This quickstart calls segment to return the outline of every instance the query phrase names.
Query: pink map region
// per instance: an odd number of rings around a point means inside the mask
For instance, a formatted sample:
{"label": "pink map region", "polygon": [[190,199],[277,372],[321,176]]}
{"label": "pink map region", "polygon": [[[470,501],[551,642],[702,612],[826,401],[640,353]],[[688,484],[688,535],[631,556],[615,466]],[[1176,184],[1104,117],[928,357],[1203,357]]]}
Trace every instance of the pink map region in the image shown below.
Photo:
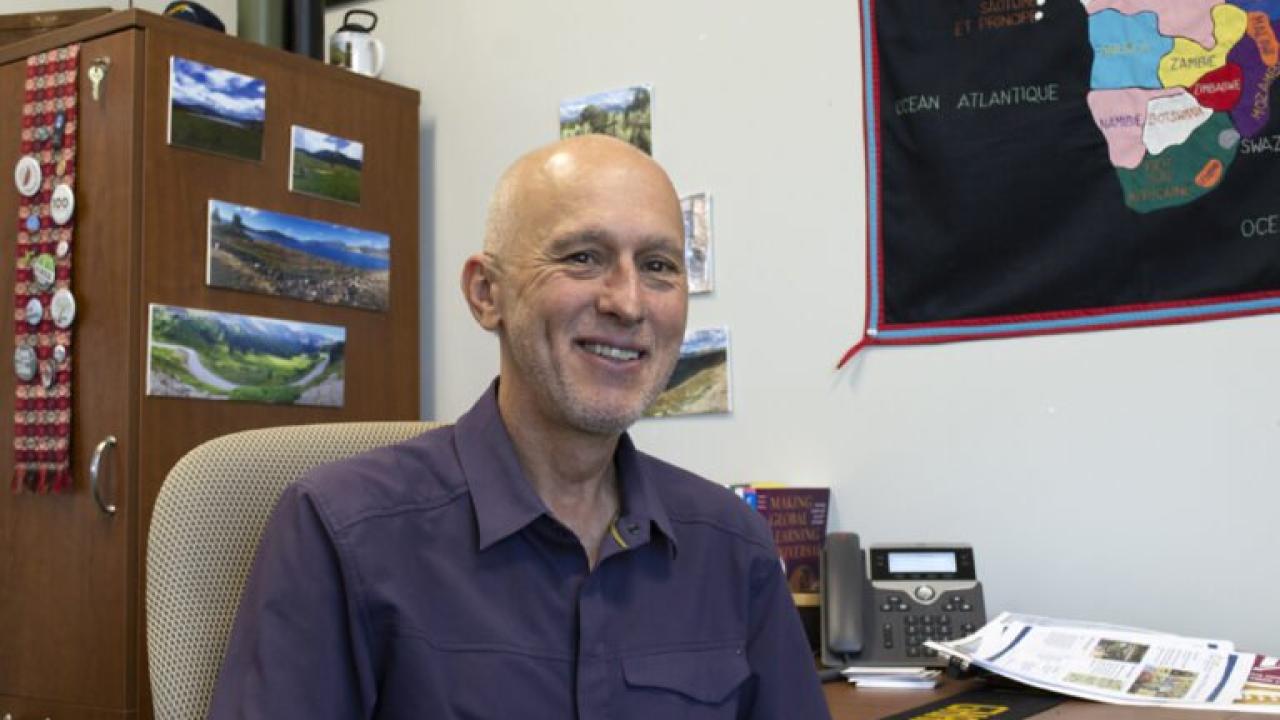
{"label": "pink map region", "polygon": [[1111,8],[1125,15],[1134,15],[1141,12],[1154,11],[1157,15],[1157,29],[1163,35],[1171,37],[1185,37],[1198,43],[1206,49],[1212,49],[1216,44],[1211,10],[1215,5],[1223,4],[1224,0],[1083,0],[1086,10],[1090,15]]}
{"label": "pink map region", "polygon": [[1181,88],[1170,88],[1154,90],[1137,88],[1097,90],[1088,93],[1087,102],[1094,120],[1106,139],[1112,164],[1117,167],[1129,169],[1137,168],[1147,153],[1143,138],[1148,103],[1153,99],[1176,96],[1187,92]]}

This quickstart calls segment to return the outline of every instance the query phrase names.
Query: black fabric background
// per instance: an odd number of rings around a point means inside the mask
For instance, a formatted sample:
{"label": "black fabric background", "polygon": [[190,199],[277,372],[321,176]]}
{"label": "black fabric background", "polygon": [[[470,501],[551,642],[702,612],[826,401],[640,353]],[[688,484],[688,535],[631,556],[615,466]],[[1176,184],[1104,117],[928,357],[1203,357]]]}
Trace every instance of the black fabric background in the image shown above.
{"label": "black fabric background", "polygon": [[[1238,153],[1223,182],[1213,191],[1188,205],[1141,214],[1125,206],[1119,179],[1108,158],[1107,145],[1086,104],[1092,58],[1086,14],[1079,0],[1045,0],[1045,19],[1033,25],[954,36],[956,18],[977,16],[979,0],[879,0],[874,6],[879,54],[881,104],[878,114],[881,140],[883,304],[885,326],[1220,297],[1280,289],[1280,236],[1243,238],[1240,231],[1241,219],[1280,213],[1280,184],[1274,167],[1280,155]],[[956,112],[955,99],[963,92],[1058,83],[1058,103]],[[941,94],[941,111],[897,116],[893,101],[907,94]],[[1273,131],[1278,104],[1273,91],[1267,133]]]}

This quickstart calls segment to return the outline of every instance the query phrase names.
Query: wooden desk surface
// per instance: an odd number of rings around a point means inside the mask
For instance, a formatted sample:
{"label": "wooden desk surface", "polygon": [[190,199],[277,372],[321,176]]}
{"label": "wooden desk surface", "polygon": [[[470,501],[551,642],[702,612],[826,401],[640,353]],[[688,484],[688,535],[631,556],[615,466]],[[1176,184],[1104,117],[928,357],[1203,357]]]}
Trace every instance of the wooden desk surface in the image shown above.
{"label": "wooden desk surface", "polygon": [[[825,683],[824,689],[833,720],[875,720],[947,697],[973,686],[976,681],[957,681],[947,679],[935,690],[858,689],[843,682]],[[1033,717],[1051,720],[1250,720],[1269,716],[1221,711],[1196,711],[1111,705],[1074,700],[1068,701]]]}

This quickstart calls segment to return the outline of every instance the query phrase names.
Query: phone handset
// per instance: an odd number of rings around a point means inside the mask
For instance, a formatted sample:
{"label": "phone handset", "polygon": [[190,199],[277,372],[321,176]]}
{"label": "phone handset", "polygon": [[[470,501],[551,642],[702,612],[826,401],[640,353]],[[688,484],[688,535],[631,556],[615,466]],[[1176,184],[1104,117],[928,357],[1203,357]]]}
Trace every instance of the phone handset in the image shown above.
{"label": "phone handset", "polygon": [[821,642],[823,664],[829,666],[844,666],[849,664],[852,657],[861,653],[864,647],[864,609],[862,605],[865,596],[866,574],[863,555],[857,533],[830,533],[826,539],[820,567],[821,595]]}

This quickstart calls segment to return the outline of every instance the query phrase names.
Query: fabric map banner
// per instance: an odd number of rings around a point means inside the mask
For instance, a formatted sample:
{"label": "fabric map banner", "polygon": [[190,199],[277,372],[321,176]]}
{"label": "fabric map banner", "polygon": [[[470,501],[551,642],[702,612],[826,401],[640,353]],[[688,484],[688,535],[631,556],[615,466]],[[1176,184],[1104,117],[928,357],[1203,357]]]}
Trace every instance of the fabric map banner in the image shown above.
{"label": "fabric map banner", "polygon": [[862,0],[868,176],[868,288],[866,336],[846,357],[868,344],[922,343],[1194,321],[1277,311],[1280,303],[1280,106],[1270,92],[1280,71],[1280,0]]}

